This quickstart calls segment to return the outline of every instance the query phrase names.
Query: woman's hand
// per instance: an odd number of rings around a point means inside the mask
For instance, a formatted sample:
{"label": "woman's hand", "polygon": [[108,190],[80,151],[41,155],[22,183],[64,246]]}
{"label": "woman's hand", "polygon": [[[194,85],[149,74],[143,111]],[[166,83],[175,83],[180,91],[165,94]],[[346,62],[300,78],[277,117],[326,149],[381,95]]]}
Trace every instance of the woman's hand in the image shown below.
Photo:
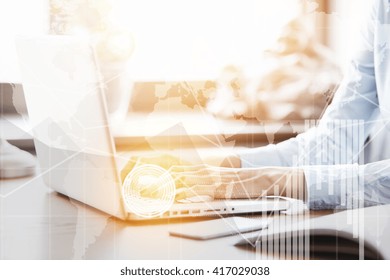
{"label": "woman's hand", "polygon": [[126,165],[121,171],[121,175],[122,183],[126,177],[131,171],[136,166],[147,164],[156,165],[161,167],[166,170],[168,170],[172,167],[177,166],[175,167],[184,166],[189,166],[193,165],[193,164],[178,157],[167,154],[161,154],[163,155],[147,156],[135,156],[130,158]]}
{"label": "woman's hand", "polygon": [[[176,190],[176,200],[192,197],[201,196],[207,196],[218,199],[241,198],[255,198],[274,195],[281,196],[285,196],[300,199],[305,199],[306,189],[303,171],[299,168],[287,167],[270,167],[248,168],[240,168],[240,159],[236,156],[232,155],[210,158],[206,161],[211,164],[194,164],[172,155],[165,154],[151,157],[132,157],[122,171],[121,176],[123,181],[129,172],[136,166],[147,164],[157,165],[167,170],[175,181]],[[145,182],[145,187],[141,194],[147,196],[153,195],[159,188],[159,184],[157,180],[155,183]]]}
{"label": "woman's hand", "polygon": [[213,198],[256,198],[264,196],[286,196],[299,199],[305,199],[305,188],[304,173],[300,168],[284,167],[239,168],[224,168],[207,165],[203,165],[186,168],[177,172],[173,168],[171,172],[178,186],[176,199],[181,199],[190,197],[207,195]]}
{"label": "woman's hand", "polygon": [[[167,172],[170,173],[170,169],[173,167],[177,168],[183,165],[191,166],[192,164],[183,160],[178,157],[167,154],[160,154],[162,155],[144,156],[137,156],[131,157],[125,166],[121,171],[121,178],[123,185],[125,182],[125,180],[129,173],[136,168],[140,168],[141,169],[136,171],[137,173],[142,172],[142,177],[136,176],[136,183],[130,183],[134,188],[138,188],[141,197],[153,199],[157,199],[161,197],[164,193],[164,183],[167,177],[163,174],[166,173],[157,168],[160,167]],[[156,172],[162,176],[156,178]],[[141,167],[144,166],[149,165],[149,166],[144,169]],[[156,168],[150,167],[150,164],[157,167]]]}
{"label": "woman's hand", "polygon": [[[130,158],[126,165],[121,172],[121,176],[122,182],[135,166],[146,164],[156,165],[161,167],[167,170],[174,168],[176,173],[180,172],[182,166],[189,170],[197,170],[203,167],[200,165],[196,165],[196,163],[185,160],[176,156],[171,155],[167,154],[160,154],[162,155],[146,156],[135,156]],[[229,167],[236,168],[240,167],[241,162],[239,157],[233,154],[226,154],[228,155],[220,156],[209,157],[201,164],[206,165],[222,167]]]}

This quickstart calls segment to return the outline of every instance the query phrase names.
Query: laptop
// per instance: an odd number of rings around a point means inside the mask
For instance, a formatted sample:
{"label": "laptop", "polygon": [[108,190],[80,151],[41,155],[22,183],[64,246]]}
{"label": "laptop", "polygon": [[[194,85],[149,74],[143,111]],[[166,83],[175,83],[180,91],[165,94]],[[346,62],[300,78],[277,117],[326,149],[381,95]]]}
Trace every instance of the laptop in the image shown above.
{"label": "laptop", "polygon": [[70,36],[40,36],[42,37],[16,38],[16,44],[30,124],[33,128],[34,143],[44,182],[51,188],[58,192],[123,220],[137,220],[235,214],[259,212],[282,211],[288,208],[289,202],[281,199],[235,200],[218,200],[183,203],[173,201],[169,207],[152,215],[142,214],[134,210],[121,181],[118,160],[125,160],[115,149],[114,141],[110,128],[109,121],[99,69],[93,48],[88,41]]}

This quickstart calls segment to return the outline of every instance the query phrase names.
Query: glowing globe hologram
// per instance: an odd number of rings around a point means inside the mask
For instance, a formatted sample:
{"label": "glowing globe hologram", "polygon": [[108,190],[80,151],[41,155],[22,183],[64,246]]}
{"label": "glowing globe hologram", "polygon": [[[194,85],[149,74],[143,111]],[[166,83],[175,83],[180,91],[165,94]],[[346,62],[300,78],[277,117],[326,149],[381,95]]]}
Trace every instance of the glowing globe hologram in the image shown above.
{"label": "glowing globe hologram", "polygon": [[124,181],[122,190],[125,203],[127,210],[142,217],[150,218],[159,216],[170,209],[170,208],[174,202],[176,193],[176,189],[174,180],[168,171],[157,165],[143,164],[132,169],[130,173],[126,177]]}

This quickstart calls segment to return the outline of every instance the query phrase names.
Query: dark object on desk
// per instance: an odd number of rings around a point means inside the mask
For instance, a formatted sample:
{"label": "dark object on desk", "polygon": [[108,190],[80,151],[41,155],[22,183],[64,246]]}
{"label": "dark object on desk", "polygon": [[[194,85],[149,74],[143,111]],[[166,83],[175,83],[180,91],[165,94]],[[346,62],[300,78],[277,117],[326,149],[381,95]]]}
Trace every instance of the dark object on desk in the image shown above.
{"label": "dark object on desk", "polygon": [[0,179],[21,177],[34,175],[35,171],[35,167],[36,165],[34,157],[30,154],[10,144],[6,141],[0,138]]}
{"label": "dark object on desk", "polygon": [[[301,252],[301,257],[306,254],[307,257],[318,259],[390,259],[390,205],[384,205],[373,207],[348,210],[333,214],[293,224],[283,229],[277,229],[271,224],[267,230],[261,231],[258,235],[254,235],[242,239],[235,245],[246,245],[251,244],[257,247],[258,251],[263,253],[267,250],[266,246],[278,244],[272,248],[284,248],[288,247],[292,250],[281,252],[270,252],[278,257],[283,256],[294,258],[294,254],[290,251]],[[282,244],[286,244],[289,242],[290,246],[279,246]],[[292,240],[295,240],[295,248],[292,241]]]}
{"label": "dark object on desk", "polygon": [[[344,232],[341,233],[335,230],[326,232],[322,231],[318,234],[314,231],[310,233],[310,259],[324,259],[331,260],[335,259],[354,260],[359,260],[359,252],[360,248],[358,240],[351,235],[347,234],[344,237]],[[369,244],[364,244],[364,259],[374,260],[379,259],[383,259],[383,256],[374,247]]]}
{"label": "dark object on desk", "polygon": [[24,95],[23,88],[21,84],[7,83],[0,83],[0,100],[1,98],[0,107],[0,115],[8,114],[15,114],[13,115],[22,114],[26,114],[27,112]]}
{"label": "dark object on desk", "polygon": [[[374,260],[385,259],[375,247],[370,244],[364,244],[361,249],[365,252],[360,256],[359,238],[354,238],[352,234],[335,230],[310,230],[306,235],[303,231],[299,232],[293,232],[290,234],[286,234],[267,236],[267,238],[260,238],[256,243],[256,239],[251,238],[255,247],[257,252],[266,252],[267,258],[276,259],[280,258],[283,259],[311,259],[334,260],[338,259],[343,260],[354,260],[363,259]],[[269,252],[270,243],[272,243],[271,247],[273,251]],[[243,245],[241,242],[236,245]],[[278,247],[278,251],[274,250]],[[290,243],[290,246],[285,245]],[[292,244],[296,241],[295,245]]]}

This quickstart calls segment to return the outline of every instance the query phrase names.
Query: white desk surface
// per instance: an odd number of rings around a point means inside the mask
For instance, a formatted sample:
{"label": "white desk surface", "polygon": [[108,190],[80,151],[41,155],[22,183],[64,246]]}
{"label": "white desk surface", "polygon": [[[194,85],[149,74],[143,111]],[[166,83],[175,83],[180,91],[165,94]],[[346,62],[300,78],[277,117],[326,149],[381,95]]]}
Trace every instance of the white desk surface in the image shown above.
{"label": "white desk surface", "polygon": [[206,241],[199,241],[169,236],[169,230],[179,227],[183,224],[195,221],[163,221],[151,223],[139,222],[126,222],[110,217],[99,211],[60,195],[46,187],[39,176],[34,177],[0,181],[0,259],[137,259],[141,260],[150,259],[256,259],[256,249],[232,246],[239,236],[233,236]]}

